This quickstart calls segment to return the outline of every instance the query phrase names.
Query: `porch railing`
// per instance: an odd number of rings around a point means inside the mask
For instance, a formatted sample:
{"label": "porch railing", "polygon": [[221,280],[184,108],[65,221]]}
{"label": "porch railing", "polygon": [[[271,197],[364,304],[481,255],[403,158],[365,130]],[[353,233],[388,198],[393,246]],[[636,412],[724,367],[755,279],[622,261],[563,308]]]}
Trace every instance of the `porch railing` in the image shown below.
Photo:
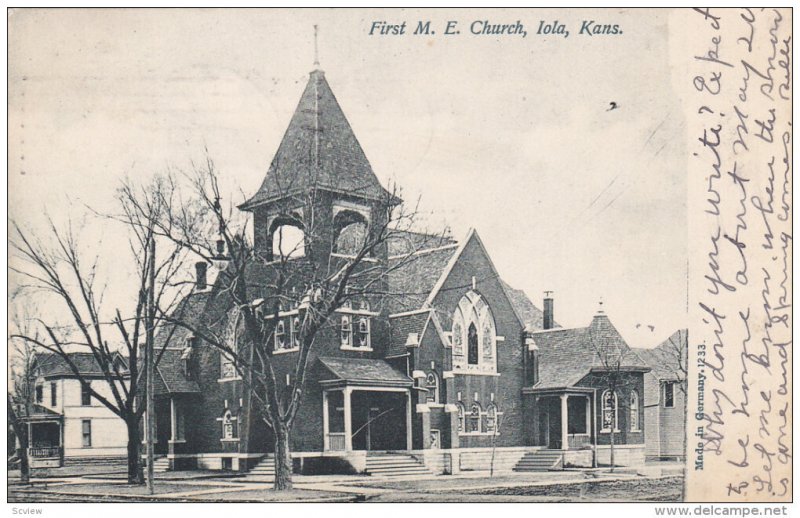
{"label": "porch railing", "polygon": [[328,436],[329,449],[332,451],[345,451],[345,433],[329,433]]}
{"label": "porch railing", "polygon": [[28,449],[28,453],[29,457],[39,458],[54,457],[59,457],[61,454],[61,448],[58,446],[52,446],[50,447],[32,447]]}

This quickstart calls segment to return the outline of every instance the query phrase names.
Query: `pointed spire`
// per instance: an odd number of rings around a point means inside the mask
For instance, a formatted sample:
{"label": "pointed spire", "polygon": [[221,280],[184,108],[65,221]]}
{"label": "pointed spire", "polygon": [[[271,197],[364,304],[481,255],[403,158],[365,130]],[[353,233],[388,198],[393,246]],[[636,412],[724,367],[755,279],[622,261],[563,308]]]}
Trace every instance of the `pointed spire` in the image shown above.
{"label": "pointed spire", "polygon": [[318,27],[315,23],[314,28],[314,64],[315,70],[319,70],[320,66],[319,58],[318,43]]}

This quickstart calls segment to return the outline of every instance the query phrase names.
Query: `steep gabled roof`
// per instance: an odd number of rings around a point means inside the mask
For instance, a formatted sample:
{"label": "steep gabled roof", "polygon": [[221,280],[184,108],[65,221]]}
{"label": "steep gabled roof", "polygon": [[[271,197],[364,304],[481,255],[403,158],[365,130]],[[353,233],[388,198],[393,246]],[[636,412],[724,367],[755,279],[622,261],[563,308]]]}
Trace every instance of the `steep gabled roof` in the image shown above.
{"label": "steep gabled roof", "polygon": [[388,275],[389,291],[386,301],[391,314],[420,309],[456,254],[458,249],[455,245],[448,245],[443,247],[419,252],[413,255],[406,255],[389,261],[389,271]]}
{"label": "steep gabled roof", "polygon": [[589,326],[581,328],[545,330],[529,334],[539,351],[539,380],[534,389],[568,388],[575,385],[591,372],[611,367],[623,370],[649,370],[646,364],[628,345],[605,314],[597,314]]}
{"label": "steep gabled roof", "polygon": [[244,210],[250,210],[262,203],[305,192],[312,188],[324,189],[375,200],[388,200],[388,194],[377,179],[365,154],[321,70],[315,70],[310,75],[309,80],[261,186],[255,195],[239,207]]}
{"label": "steep gabled roof", "polygon": [[687,362],[687,330],[681,329],[674,333],[662,343],[651,349],[638,348],[634,350],[652,370],[653,375],[660,380],[679,380],[686,372],[687,366],[685,365],[681,368],[680,361]]}

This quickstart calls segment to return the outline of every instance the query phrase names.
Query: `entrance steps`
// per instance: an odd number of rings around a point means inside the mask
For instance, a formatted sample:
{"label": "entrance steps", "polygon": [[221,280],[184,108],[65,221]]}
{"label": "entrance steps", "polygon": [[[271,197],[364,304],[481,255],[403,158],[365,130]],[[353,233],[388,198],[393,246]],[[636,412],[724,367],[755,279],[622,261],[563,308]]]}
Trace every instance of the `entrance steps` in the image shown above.
{"label": "entrance steps", "polygon": [[529,452],[524,455],[514,467],[512,471],[521,472],[547,471],[561,468],[562,458],[562,450],[540,450],[533,452]]}
{"label": "entrance steps", "polygon": [[268,454],[263,457],[253,468],[249,470],[248,475],[256,475],[260,477],[267,478],[274,478],[275,473],[274,462],[275,462],[273,454]]}
{"label": "entrance steps", "polygon": [[100,465],[105,466],[112,466],[116,467],[121,466],[127,466],[127,457],[123,456],[100,456],[88,457],[66,456],[64,458],[64,466],[96,466]]}
{"label": "entrance steps", "polygon": [[366,459],[366,473],[372,476],[389,477],[395,477],[419,475],[434,475],[421,462],[411,455],[405,454],[390,453],[386,454],[368,455]]}
{"label": "entrance steps", "polygon": [[169,471],[170,464],[168,459],[165,455],[154,459],[153,468],[154,473],[163,473]]}

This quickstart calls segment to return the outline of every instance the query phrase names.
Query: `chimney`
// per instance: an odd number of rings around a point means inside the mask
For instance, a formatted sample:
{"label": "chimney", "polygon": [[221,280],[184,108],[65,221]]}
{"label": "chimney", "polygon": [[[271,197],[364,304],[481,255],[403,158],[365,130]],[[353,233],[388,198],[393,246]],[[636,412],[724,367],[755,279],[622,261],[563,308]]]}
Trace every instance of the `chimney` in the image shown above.
{"label": "chimney", "polygon": [[195,266],[196,270],[196,290],[202,290],[206,289],[207,285],[207,266],[206,262],[202,261],[201,262],[197,262]]}
{"label": "chimney", "polygon": [[554,328],[554,311],[553,304],[552,291],[545,291],[545,295],[543,303],[543,329],[546,330]]}

